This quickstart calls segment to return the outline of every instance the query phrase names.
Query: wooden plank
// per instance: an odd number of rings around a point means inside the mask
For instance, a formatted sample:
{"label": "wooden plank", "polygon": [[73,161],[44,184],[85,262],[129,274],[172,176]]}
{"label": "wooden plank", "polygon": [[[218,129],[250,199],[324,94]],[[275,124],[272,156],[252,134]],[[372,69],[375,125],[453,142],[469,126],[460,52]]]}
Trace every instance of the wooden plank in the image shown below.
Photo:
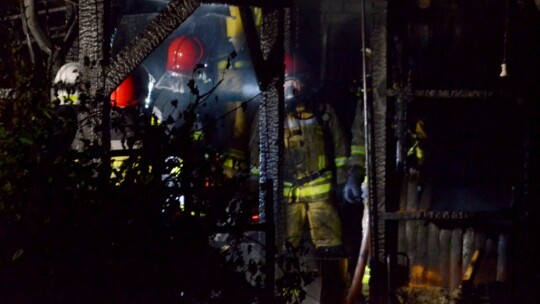
{"label": "wooden plank", "polygon": [[425,286],[427,283],[426,270],[428,263],[428,226],[427,222],[421,221],[415,221],[417,225],[416,256],[416,263],[417,267],[416,272],[418,272],[415,283],[420,286]]}
{"label": "wooden plank", "polygon": [[405,211],[407,208],[407,204],[408,186],[408,179],[404,181],[403,182],[401,186],[400,192],[399,211]]}
{"label": "wooden plank", "polygon": [[[378,213],[386,210],[386,192],[387,144],[387,100],[386,91],[388,86],[387,81],[387,20],[388,0],[373,2],[371,6],[371,32],[369,36],[369,44],[372,50],[371,63],[372,86],[373,92],[371,102],[366,102],[366,116],[367,126],[365,130],[367,135],[366,147],[368,163],[368,176],[373,192],[373,196],[371,203],[374,207],[370,216],[371,221],[372,247],[372,257],[376,263],[384,264],[386,259],[385,228],[385,221],[379,221]],[[372,280],[382,286],[384,282],[379,277],[376,270],[372,275]],[[383,288],[380,285],[374,288]]]}
{"label": "wooden plank", "polygon": [[[423,266],[417,264],[416,250],[418,246],[417,241],[417,223],[414,221],[407,221],[405,224],[405,235],[407,246],[407,255],[408,255],[411,267],[411,285],[417,285],[422,272],[418,271]],[[411,173],[408,178],[407,191],[407,198],[406,211],[410,211],[414,212],[417,211],[418,205],[418,195],[417,190],[419,179],[418,174]]]}
{"label": "wooden plank", "polygon": [[[417,265],[419,272],[421,269],[421,273],[418,278],[416,283],[421,286],[425,286],[428,282],[426,274],[427,274],[427,266],[429,261],[428,256],[428,226],[427,222],[423,221],[416,221],[417,227],[417,239],[416,243],[417,249]],[[419,200],[418,211],[427,211],[431,207],[432,197],[432,188],[431,183],[422,183],[422,189],[421,194]]]}
{"label": "wooden plank", "polygon": [[470,260],[464,272],[463,276],[463,280],[462,284],[464,288],[468,288],[472,286],[473,282],[478,271],[479,266],[482,260],[483,254],[483,249],[476,249],[472,255]]}
{"label": "wooden plank", "polygon": [[485,239],[485,254],[483,258],[479,268],[477,277],[474,283],[477,284],[494,282],[496,278],[497,268],[497,239],[490,237]]}
{"label": "wooden plank", "polygon": [[432,196],[433,188],[431,184],[432,183],[424,183],[419,205],[418,210],[421,211],[426,211],[430,209],[432,200]]}
{"label": "wooden plank", "polygon": [[441,277],[439,273],[439,263],[440,259],[439,254],[439,229],[434,223],[428,223],[428,262],[426,275],[427,285],[430,286],[441,286]]}
{"label": "wooden plank", "polygon": [[486,235],[484,231],[478,228],[476,228],[474,232],[475,236],[474,237],[474,245],[475,251],[479,249],[482,253],[482,256],[480,261],[477,266],[476,277],[474,284],[485,282],[485,278],[483,270],[485,267],[486,262],[485,262],[487,254],[486,249],[487,248],[486,243]]}
{"label": "wooden plank", "polygon": [[414,212],[418,211],[419,201],[418,190],[419,181],[419,177],[418,173],[412,173],[409,175],[407,187],[407,192],[406,211],[410,211]]}
{"label": "wooden plank", "polygon": [[450,255],[451,247],[452,231],[448,229],[441,229],[439,237],[439,248],[438,252],[439,256],[439,271],[441,278],[441,287],[446,288],[450,287]]}
{"label": "wooden plank", "polygon": [[459,287],[462,281],[462,256],[463,236],[461,228],[457,228],[452,230],[452,235],[450,253],[450,283],[449,288],[453,289]]}
{"label": "wooden plank", "polygon": [[462,256],[462,273],[465,273],[467,267],[470,262],[472,256],[475,249],[474,246],[474,232],[473,228],[467,228],[463,234]]}
{"label": "wooden plank", "polygon": [[508,281],[509,277],[509,261],[510,259],[509,252],[510,234],[503,233],[499,235],[497,254],[497,268],[496,281],[500,282],[504,282]]}

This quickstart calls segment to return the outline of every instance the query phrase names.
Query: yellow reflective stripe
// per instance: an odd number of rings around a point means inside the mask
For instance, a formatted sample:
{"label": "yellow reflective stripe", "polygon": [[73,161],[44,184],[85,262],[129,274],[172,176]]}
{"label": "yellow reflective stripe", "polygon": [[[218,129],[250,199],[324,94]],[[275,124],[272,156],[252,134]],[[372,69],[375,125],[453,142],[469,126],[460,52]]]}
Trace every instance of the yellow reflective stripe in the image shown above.
{"label": "yellow reflective stripe", "polygon": [[331,183],[327,182],[319,185],[306,185],[298,187],[284,187],[284,194],[287,198],[292,196],[300,198],[306,198],[329,193],[331,190]]}
{"label": "yellow reflective stripe", "polygon": [[293,196],[301,198],[306,198],[326,194],[331,191],[331,173],[327,172],[325,175],[303,185],[298,186],[293,183],[289,182],[284,182],[284,196],[289,197]]}
{"label": "yellow reflective stripe", "polygon": [[253,13],[255,21],[256,26],[259,28],[262,24],[262,8],[258,7],[254,7],[256,8],[253,8]]}
{"label": "yellow reflective stripe", "polygon": [[226,158],[222,163],[223,167],[226,168],[234,168],[234,169],[243,167],[244,162],[234,158]]}
{"label": "yellow reflective stripe", "polygon": [[240,36],[243,32],[243,28],[241,19],[240,10],[238,6],[230,6],[229,9],[231,17],[226,18],[226,31],[227,37],[231,38],[235,38]]}
{"label": "yellow reflective stripe", "polygon": [[72,94],[66,95],[62,94],[54,97],[55,100],[59,100],[62,104],[72,104],[78,102],[79,98],[79,96],[77,95],[70,95]]}
{"label": "yellow reflective stripe", "polygon": [[203,139],[203,135],[204,135],[203,131],[194,131],[192,134],[192,138],[194,141],[198,141]]}
{"label": "yellow reflective stripe", "polygon": [[253,167],[250,169],[250,173],[253,175],[260,175],[260,168],[258,167]]}
{"label": "yellow reflective stripe", "polygon": [[408,150],[408,156],[410,156],[414,154],[418,160],[423,160],[424,156],[424,152],[419,145],[419,143],[417,140],[414,145]]}
{"label": "yellow reflective stripe", "polygon": [[412,155],[414,152],[419,143],[418,142],[414,142],[416,143],[408,150],[408,155]]}
{"label": "yellow reflective stripe", "polygon": [[318,158],[318,169],[321,170],[327,167],[326,162],[326,156],[324,155],[319,155]]}
{"label": "yellow reflective stripe", "polygon": [[170,172],[171,175],[176,175],[180,174],[181,170],[181,166],[177,166],[173,168],[172,168]]}
{"label": "yellow reflective stripe", "polygon": [[369,284],[370,278],[370,268],[367,264],[366,266],[363,278],[362,279],[362,283],[365,284]]}
{"label": "yellow reflective stripe", "polygon": [[351,148],[351,155],[360,155],[364,156],[366,154],[365,151],[365,147],[360,145],[352,145]]}
{"label": "yellow reflective stripe", "polygon": [[[227,37],[232,38],[236,38],[240,36],[243,32],[243,26],[241,18],[240,11],[238,6],[230,6],[229,9],[231,17],[226,18],[226,31]],[[262,9],[258,7],[253,8],[253,12],[254,20],[256,27],[259,28],[262,24]]]}
{"label": "yellow reflective stripe", "polygon": [[416,156],[418,160],[423,160],[424,156],[424,154],[423,150],[419,147],[417,147],[416,150]]}
{"label": "yellow reflective stripe", "polygon": [[226,158],[223,162],[222,164],[224,168],[232,168],[234,167],[234,163],[232,158]]}
{"label": "yellow reflective stripe", "polygon": [[153,114],[150,120],[150,125],[154,126],[161,125],[161,120],[155,116]]}
{"label": "yellow reflective stripe", "polygon": [[[240,69],[242,68],[251,67],[251,62],[249,61],[244,60],[240,60],[238,61],[230,61],[231,66],[230,67],[234,69]],[[228,60],[222,60],[217,63],[217,67],[219,70],[223,70],[226,69]]]}
{"label": "yellow reflective stripe", "polygon": [[[124,162],[130,158],[130,156],[113,156],[110,163],[112,170],[110,178],[112,179],[117,178],[118,180],[115,185],[120,186],[124,181],[127,174],[128,169],[134,170],[138,170],[136,175],[140,176],[142,173],[139,167],[140,163],[139,164],[140,157],[135,162],[131,163],[131,168],[125,168],[121,172],[114,172],[121,170]],[[152,166],[148,166],[148,173],[152,173]],[[118,176],[117,173],[121,173]]]}
{"label": "yellow reflective stripe", "polygon": [[347,159],[346,157],[336,157],[335,159],[335,163],[336,167],[344,167],[346,165]]}
{"label": "yellow reflective stripe", "polygon": [[122,165],[125,160],[129,158],[129,156],[113,156],[115,157],[111,157],[111,167],[117,169],[119,169]]}
{"label": "yellow reflective stripe", "polygon": [[224,168],[238,168],[242,166],[243,165],[240,164],[245,163],[245,159],[244,154],[241,150],[235,149],[231,149],[224,154],[224,159],[222,163]]}

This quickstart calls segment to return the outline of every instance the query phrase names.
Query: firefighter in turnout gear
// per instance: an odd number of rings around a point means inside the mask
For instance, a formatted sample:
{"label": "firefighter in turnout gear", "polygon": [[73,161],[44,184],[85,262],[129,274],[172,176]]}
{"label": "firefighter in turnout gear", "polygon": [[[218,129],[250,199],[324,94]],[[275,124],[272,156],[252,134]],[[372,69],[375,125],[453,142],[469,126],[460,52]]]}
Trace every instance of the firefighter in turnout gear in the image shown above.
{"label": "firefighter in turnout gear", "polygon": [[[316,100],[314,93],[309,92],[308,74],[303,65],[293,57],[285,55],[285,78],[284,89],[286,108],[284,123],[284,183],[283,187],[286,206],[286,225],[287,241],[297,247],[302,239],[304,227],[307,221],[312,242],[315,246],[317,254],[322,257],[343,257],[344,253],[342,242],[342,229],[336,206],[336,192],[345,181],[345,169],[347,151],[345,139],[335,112],[327,103]],[[257,125],[258,115],[255,120],[250,143],[252,176],[258,174],[259,137]]]}

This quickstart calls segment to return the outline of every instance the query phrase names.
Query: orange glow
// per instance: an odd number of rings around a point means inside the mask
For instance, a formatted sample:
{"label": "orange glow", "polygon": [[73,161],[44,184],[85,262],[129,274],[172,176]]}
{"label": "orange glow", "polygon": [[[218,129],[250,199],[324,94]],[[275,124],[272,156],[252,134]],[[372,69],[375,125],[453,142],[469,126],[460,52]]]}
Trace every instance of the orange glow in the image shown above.
{"label": "orange glow", "polygon": [[410,276],[410,280],[409,287],[428,287],[428,286],[432,287],[441,286],[442,282],[442,277],[438,272],[428,268],[422,265],[414,265],[411,269]]}

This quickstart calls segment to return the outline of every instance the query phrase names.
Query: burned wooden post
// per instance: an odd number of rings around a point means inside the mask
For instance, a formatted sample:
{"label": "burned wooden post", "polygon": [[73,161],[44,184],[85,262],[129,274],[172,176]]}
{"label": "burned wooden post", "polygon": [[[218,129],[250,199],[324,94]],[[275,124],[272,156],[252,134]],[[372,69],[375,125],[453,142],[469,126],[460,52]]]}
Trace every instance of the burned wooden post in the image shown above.
{"label": "burned wooden post", "polygon": [[462,255],[462,273],[465,273],[468,265],[474,252],[474,232],[473,228],[468,227],[470,228],[466,228],[463,234]]}
{"label": "burned wooden post", "polygon": [[[407,254],[409,258],[410,262],[411,268],[415,270],[412,274],[411,280],[411,284],[415,285],[419,285],[419,277],[421,273],[420,269],[422,265],[418,265],[417,256],[417,251],[418,247],[424,244],[417,244],[417,234],[418,222],[410,220],[405,222],[405,236],[407,244]],[[419,172],[412,172],[408,175],[407,182],[407,202],[405,211],[416,212],[418,209],[418,194]]]}
{"label": "burned wooden post", "polygon": [[509,278],[509,271],[510,249],[510,235],[507,233],[501,233],[498,238],[497,261],[497,265],[496,282],[507,282]]}
{"label": "burned wooden post", "polygon": [[104,61],[104,24],[105,6],[103,0],[90,0],[79,3],[79,65],[81,70],[79,73],[86,98],[85,103],[87,107],[88,111],[78,113],[78,121],[82,121],[86,122],[78,129],[73,148],[81,152],[88,144],[99,146],[103,145],[103,149],[107,150],[108,144],[106,138],[108,138],[108,130],[103,126],[108,124],[101,115],[106,111],[107,107],[103,101],[104,91],[104,74],[105,70]]}
{"label": "burned wooden post", "polygon": [[259,109],[259,123],[260,145],[259,149],[260,153],[259,204],[259,214],[261,222],[267,225],[265,240],[266,240],[266,259],[267,271],[265,284],[267,289],[266,303],[272,303],[275,290],[275,254],[285,244],[283,196],[283,175],[282,171],[284,99],[282,90],[284,79],[283,53],[285,17],[283,7],[273,8],[264,7],[261,31],[261,37],[259,41],[254,30],[253,20],[247,10],[242,10],[242,16],[245,23],[247,42],[252,52],[252,58],[262,94],[262,102]]}
{"label": "burned wooden post", "polygon": [[449,261],[450,269],[449,288],[453,289],[458,288],[461,282],[462,278],[462,262],[461,255],[462,257],[463,234],[461,228],[456,228],[452,230],[450,250],[450,259]]}
{"label": "burned wooden post", "polygon": [[439,245],[439,237],[440,231],[437,225],[431,222],[428,225],[428,238],[427,245],[429,249],[428,252],[428,259],[426,267],[426,280],[428,286],[440,286],[441,282],[441,277],[439,271],[439,267],[440,259],[439,254],[440,250]]}
{"label": "burned wooden post", "polygon": [[366,133],[367,175],[369,183],[369,201],[371,241],[371,268],[372,272],[370,286],[373,296],[374,303],[379,303],[385,301],[384,288],[386,280],[383,275],[386,258],[385,241],[385,220],[379,220],[379,212],[386,212],[385,196],[386,178],[386,123],[387,65],[386,57],[387,53],[387,13],[388,1],[381,0],[373,2],[373,19],[372,32],[370,36],[370,44],[373,52],[372,63],[372,84],[373,96],[371,104],[364,102],[364,108],[365,118],[364,129]]}
{"label": "burned wooden post", "polygon": [[441,279],[441,287],[447,288],[450,284],[450,267],[449,263],[450,259],[450,252],[452,232],[448,229],[441,229],[439,232],[439,250],[437,254],[439,255],[439,263],[438,268]]}
{"label": "burned wooden post", "polygon": [[416,279],[413,275],[411,283],[416,284],[420,286],[425,286],[427,282],[426,277],[426,263],[428,255],[429,250],[432,250],[428,246],[428,224],[424,221],[415,221],[417,225],[416,229],[417,233],[416,242],[417,249],[416,250],[416,256],[417,266],[416,270],[418,273],[411,274],[416,276]]}

